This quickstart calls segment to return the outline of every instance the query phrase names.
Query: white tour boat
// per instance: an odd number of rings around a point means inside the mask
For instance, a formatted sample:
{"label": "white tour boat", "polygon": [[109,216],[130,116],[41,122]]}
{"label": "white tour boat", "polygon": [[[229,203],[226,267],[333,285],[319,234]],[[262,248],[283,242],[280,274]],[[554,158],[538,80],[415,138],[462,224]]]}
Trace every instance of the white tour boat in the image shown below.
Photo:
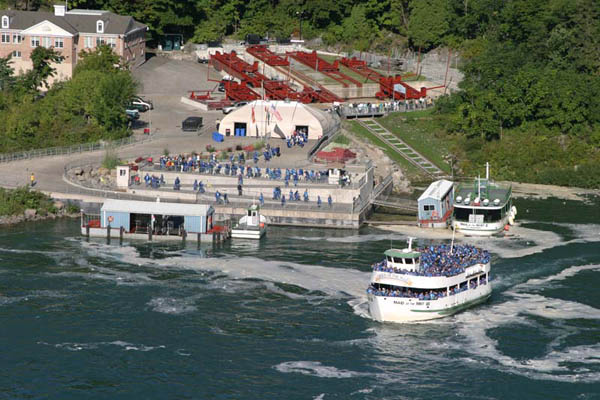
{"label": "white tour boat", "polygon": [[231,235],[232,238],[254,239],[260,239],[266,232],[267,227],[266,224],[267,222],[266,217],[260,214],[260,209],[258,205],[254,204],[247,209],[247,214],[241,218],[236,226],[232,228]]}
{"label": "white tour boat", "polygon": [[501,232],[508,225],[513,225],[517,214],[517,209],[512,204],[512,187],[496,184],[489,179],[489,163],[486,163],[486,179],[477,178],[472,182],[458,185],[455,192],[455,200],[453,209],[452,228],[456,231],[471,236],[490,236]]}
{"label": "white tour boat", "polygon": [[490,281],[490,257],[488,252],[470,245],[445,245],[431,246],[421,249],[412,249],[412,238],[410,238],[406,249],[389,249],[384,253],[386,258],[382,262],[374,264],[369,287],[367,288],[369,311],[372,318],[378,321],[400,322],[419,321],[444,317],[485,301],[491,296],[492,287]]}

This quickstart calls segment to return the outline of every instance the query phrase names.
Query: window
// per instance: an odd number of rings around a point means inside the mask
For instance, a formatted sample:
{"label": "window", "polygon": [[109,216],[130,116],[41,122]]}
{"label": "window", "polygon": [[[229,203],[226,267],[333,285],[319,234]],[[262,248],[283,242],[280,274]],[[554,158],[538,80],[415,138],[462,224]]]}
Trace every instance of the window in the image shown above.
{"label": "window", "polygon": [[116,39],[114,38],[107,38],[106,40],[106,44],[110,46],[111,48],[115,48],[116,46]]}
{"label": "window", "polygon": [[21,51],[16,50],[12,52],[12,58],[21,58]]}
{"label": "window", "polygon": [[434,206],[432,205],[424,205],[423,208],[424,211],[432,211],[434,210]]}
{"label": "window", "polygon": [[1,27],[5,29],[8,29],[9,27],[9,17],[7,16],[2,16],[1,23]]}
{"label": "window", "polygon": [[56,38],[54,41],[54,47],[57,48],[64,48],[64,40],[61,38]]}
{"label": "window", "polygon": [[13,34],[13,42],[14,44],[18,44],[22,42],[23,41],[23,37],[21,35],[17,34]]}
{"label": "window", "polygon": [[104,38],[100,37],[99,37],[97,38],[96,39],[96,46],[100,46],[101,44],[105,44],[106,42]]}
{"label": "window", "polygon": [[40,38],[38,37],[31,37],[31,47],[35,48],[40,46]]}
{"label": "window", "polygon": [[98,19],[96,27],[97,29],[97,33],[104,33],[104,22]]}
{"label": "window", "polygon": [[6,33],[2,33],[1,38],[1,43],[6,44],[6,43],[10,43],[10,34]]}
{"label": "window", "polygon": [[42,39],[42,43],[43,47],[48,48],[52,47],[52,39],[48,37],[43,37]]}
{"label": "window", "polygon": [[84,47],[87,48],[92,48],[93,46],[93,38],[89,36],[86,36],[84,39]]}

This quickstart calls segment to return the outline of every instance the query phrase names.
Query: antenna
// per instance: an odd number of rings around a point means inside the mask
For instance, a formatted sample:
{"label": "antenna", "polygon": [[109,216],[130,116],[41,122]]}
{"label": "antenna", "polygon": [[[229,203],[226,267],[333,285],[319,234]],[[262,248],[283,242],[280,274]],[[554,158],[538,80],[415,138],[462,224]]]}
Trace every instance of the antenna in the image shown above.
{"label": "antenna", "polygon": [[455,232],[456,228],[453,224],[453,232],[451,245],[450,254],[451,256],[453,253],[453,245],[454,247]]}
{"label": "antenna", "polygon": [[408,251],[411,251],[412,249],[412,243],[415,238],[413,237],[408,237]]}
{"label": "antenna", "polygon": [[480,175],[478,175],[478,198],[480,202],[481,200],[481,188]]}
{"label": "antenna", "polygon": [[486,162],[486,181],[489,181],[489,162]]}

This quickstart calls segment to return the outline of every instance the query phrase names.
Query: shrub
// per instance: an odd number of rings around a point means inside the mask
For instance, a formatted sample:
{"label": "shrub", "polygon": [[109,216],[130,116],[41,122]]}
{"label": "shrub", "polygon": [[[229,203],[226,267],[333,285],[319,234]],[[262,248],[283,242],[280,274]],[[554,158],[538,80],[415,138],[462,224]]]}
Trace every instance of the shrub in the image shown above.
{"label": "shrub", "polygon": [[107,149],[105,153],[105,155],[102,162],[102,166],[107,169],[111,170],[115,168],[122,163],[121,161],[116,154],[116,152],[112,149]]}
{"label": "shrub", "polygon": [[261,141],[258,141],[253,144],[253,148],[256,150],[259,150],[266,146],[264,140],[259,140]]}

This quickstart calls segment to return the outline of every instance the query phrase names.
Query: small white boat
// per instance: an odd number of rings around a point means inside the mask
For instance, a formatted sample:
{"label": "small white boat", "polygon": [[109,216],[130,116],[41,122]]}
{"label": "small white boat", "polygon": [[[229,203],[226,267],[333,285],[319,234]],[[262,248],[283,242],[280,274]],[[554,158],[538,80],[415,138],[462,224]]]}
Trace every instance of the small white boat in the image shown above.
{"label": "small white boat", "polygon": [[399,322],[420,321],[444,317],[486,301],[491,296],[492,286],[490,280],[490,257],[488,252],[469,245],[447,245],[429,246],[421,250],[412,249],[410,238],[409,247],[403,250],[391,249],[385,252],[386,257],[382,262],[374,264],[369,286],[367,290],[368,296],[369,311],[373,319],[380,321]]}
{"label": "small white boat", "polygon": [[267,218],[260,214],[260,209],[258,205],[254,204],[247,209],[247,214],[241,218],[236,226],[231,230],[232,238],[253,239],[259,239],[266,233],[267,225]]}

